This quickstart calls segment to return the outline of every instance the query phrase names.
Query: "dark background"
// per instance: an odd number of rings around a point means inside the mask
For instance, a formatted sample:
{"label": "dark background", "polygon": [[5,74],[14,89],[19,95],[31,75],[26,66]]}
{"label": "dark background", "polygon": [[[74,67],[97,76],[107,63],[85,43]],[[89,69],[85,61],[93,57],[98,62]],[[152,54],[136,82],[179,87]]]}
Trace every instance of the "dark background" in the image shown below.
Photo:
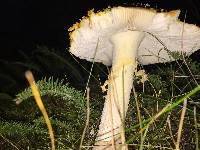
{"label": "dark background", "polygon": [[[68,28],[81,19],[82,17],[87,15],[87,11],[93,9],[96,11],[100,10],[109,6],[136,6],[136,4],[149,4],[151,7],[161,9],[168,10],[181,9],[180,19],[183,21],[186,12],[186,22],[200,25],[200,0],[129,0],[123,0],[119,1],[111,0],[59,0],[55,1],[35,0],[8,0],[0,2],[0,93],[8,93],[14,96],[14,95],[28,86],[23,73],[28,69],[32,70],[37,81],[38,80],[44,77],[52,76],[56,78],[67,79],[66,82],[69,82],[73,87],[85,89],[89,74],[89,71],[92,64],[83,60],[78,60],[78,64],[68,52],[69,43]],[[101,64],[97,64],[94,68],[93,74],[101,78],[102,82],[107,79],[107,68]],[[40,46],[45,46],[49,49],[54,48],[55,52],[48,51],[43,51],[44,47],[37,48]],[[195,60],[199,61],[199,51],[192,55]],[[95,82],[94,85],[100,84],[94,78]],[[63,53],[57,56],[57,53]],[[147,67],[152,68],[153,66],[149,66]],[[61,56],[61,59],[57,59]]]}
{"label": "dark background", "polygon": [[[19,149],[30,147],[35,147],[40,146],[44,149],[43,145],[49,144],[49,140],[42,128],[34,128],[42,126],[46,129],[41,119],[41,115],[37,109],[33,101],[29,101],[31,94],[20,105],[16,105],[16,94],[20,93],[29,86],[27,81],[24,76],[24,72],[28,69],[32,71],[36,80],[37,81],[45,77],[53,77],[54,81],[58,78],[64,80],[63,84],[69,83],[69,86],[84,91],[87,83],[90,70],[92,63],[78,59],[78,63],[68,52],[69,43],[68,28],[84,16],[87,15],[87,11],[93,9],[100,10],[109,6],[134,6],[134,3],[150,4],[153,8],[162,8],[166,10],[181,9],[180,19],[184,21],[184,16],[187,10],[186,22],[193,23],[200,25],[200,0],[122,0],[120,1],[114,0],[27,0],[1,0],[0,3],[0,131],[4,131],[0,137],[0,149],[9,149],[6,144],[13,147],[13,145],[19,145]],[[184,73],[184,68],[188,72],[187,66],[183,67],[177,64],[171,67],[171,63],[143,66],[139,66],[147,72],[151,70],[153,85],[145,86],[145,93],[142,92],[143,88],[142,84],[137,87],[138,96],[142,98],[141,107],[146,111],[141,111],[143,120],[147,117],[145,115],[153,114],[158,111],[155,106],[155,99],[159,107],[163,107],[172,100],[182,95],[192,89],[194,84],[193,77],[186,78],[178,78],[174,82],[174,73],[170,70],[177,69],[177,75],[190,75],[190,71],[188,74]],[[56,96],[51,98],[51,96],[46,95],[42,97],[45,106],[53,124],[58,141],[65,139],[69,140],[74,139],[73,145],[79,145],[80,133],[83,128],[82,121],[86,115],[82,105],[83,103],[82,99],[77,98],[77,94],[72,93],[72,99],[62,101],[62,91],[54,91]],[[93,76],[90,81],[90,103],[91,107],[90,126],[87,132],[91,129],[95,133],[103,105],[103,94],[99,85],[107,79],[108,70],[104,65],[95,63],[92,73]],[[194,142],[190,143],[193,138],[194,129],[192,109],[193,105],[197,105],[198,110],[198,96],[188,100],[187,110],[189,110],[184,120],[185,127],[183,131],[181,144],[189,145],[190,148],[182,148],[185,149],[194,149]],[[162,125],[165,121],[159,118],[159,122],[156,122],[158,130],[151,134],[153,143],[157,141],[166,142],[161,138],[169,136],[160,133]],[[179,108],[170,112],[171,118],[172,132],[176,134],[176,127],[178,126]],[[133,109],[130,114],[129,127],[131,120],[135,124],[135,116],[136,112]],[[198,52],[192,55],[192,58],[199,60],[200,56]],[[193,70],[198,70],[194,75],[199,74],[199,67],[193,64]],[[131,103],[131,109],[135,108],[134,103]],[[70,145],[61,142],[61,145],[69,146]],[[52,47],[55,51],[49,51]],[[71,131],[70,135],[65,131]],[[132,136],[132,132],[127,134]],[[157,145],[162,145],[162,143],[157,143]],[[90,134],[88,138],[93,137]]]}
{"label": "dark background", "polygon": [[54,1],[34,0],[7,0],[5,1],[1,1],[0,8],[0,53],[0,59],[12,60],[17,59],[19,50],[22,50],[26,52],[29,52],[38,44],[46,45],[48,47],[59,48],[57,49],[63,50],[69,46],[69,40],[68,33],[67,29],[74,23],[79,20],[82,16],[86,15],[88,10],[94,9],[96,10],[100,10],[109,6],[115,6],[122,5],[131,6],[135,3],[148,3],[153,7],[162,8],[166,10],[178,9],[182,10],[180,18],[182,19],[187,9],[187,16],[186,21],[191,23],[200,24],[200,2],[197,0],[142,0],[138,1],[130,0],[123,0],[119,1],[111,0],[61,0]]}

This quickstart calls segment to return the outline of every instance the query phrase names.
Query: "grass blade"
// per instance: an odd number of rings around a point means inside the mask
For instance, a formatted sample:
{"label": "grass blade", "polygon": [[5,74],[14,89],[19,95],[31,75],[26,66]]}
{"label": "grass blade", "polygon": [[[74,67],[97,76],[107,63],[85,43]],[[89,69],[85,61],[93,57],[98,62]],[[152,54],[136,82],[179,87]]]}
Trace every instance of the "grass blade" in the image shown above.
{"label": "grass blade", "polygon": [[41,97],[38,89],[36,84],[32,73],[30,72],[32,71],[27,71],[25,74],[25,76],[29,83],[31,87],[32,92],[36,102],[39,108],[42,113],[46,123],[49,130],[50,137],[51,141],[52,150],[55,150],[55,141],[53,131],[50,120],[49,119],[48,115],[41,99]]}

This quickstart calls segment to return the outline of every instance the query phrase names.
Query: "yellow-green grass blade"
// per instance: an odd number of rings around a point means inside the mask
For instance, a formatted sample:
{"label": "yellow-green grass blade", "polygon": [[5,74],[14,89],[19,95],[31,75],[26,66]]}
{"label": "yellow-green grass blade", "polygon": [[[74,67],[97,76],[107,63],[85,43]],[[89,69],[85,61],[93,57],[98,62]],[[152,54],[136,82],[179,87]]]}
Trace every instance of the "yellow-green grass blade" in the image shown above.
{"label": "yellow-green grass blade", "polygon": [[26,71],[25,76],[29,83],[32,91],[32,93],[39,108],[42,113],[48,128],[50,136],[51,142],[52,150],[55,150],[55,141],[54,136],[53,129],[51,125],[51,123],[48,116],[47,112],[43,104],[38,88],[36,84],[32,73],[30,72],[32,71]]}

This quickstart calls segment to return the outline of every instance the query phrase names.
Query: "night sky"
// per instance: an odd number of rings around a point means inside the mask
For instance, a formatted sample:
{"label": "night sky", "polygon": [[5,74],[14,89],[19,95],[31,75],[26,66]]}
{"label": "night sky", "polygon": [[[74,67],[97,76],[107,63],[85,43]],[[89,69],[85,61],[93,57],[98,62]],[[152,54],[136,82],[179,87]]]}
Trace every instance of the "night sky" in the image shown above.
{"label": "night sky", "polygon": [[37,45],[45,45],[45,46],[63,50],[67,49],[69,46],[69,40],[68,33],[67,29],[74,23],[79,20],[82,16],[86,15],[88,10],[94,9],[96,10],[100,10],[109,6],[118,6],[120,5],[131,6],[135,3],[149,3],[153,7],[162,8],[167,10],[178,9],[182,9],[181,16],[182,20],[187,9],[187,16],[186,21],[191,23],[200,24],[200,2],[197,0],[144,0],[137,1],[131,0],[112,1],[108,0],[86,0],[88,1],[80,0],[61,0],[55,1],[33,0],[7,0],[1,2],[0,7],[0,17],[1,21],[0,26],[0,42],[1,40],[0,49],[1,53],[0,55],[0,59],[12,60],[17,59],[19,50],[22,50],[28,53]]}

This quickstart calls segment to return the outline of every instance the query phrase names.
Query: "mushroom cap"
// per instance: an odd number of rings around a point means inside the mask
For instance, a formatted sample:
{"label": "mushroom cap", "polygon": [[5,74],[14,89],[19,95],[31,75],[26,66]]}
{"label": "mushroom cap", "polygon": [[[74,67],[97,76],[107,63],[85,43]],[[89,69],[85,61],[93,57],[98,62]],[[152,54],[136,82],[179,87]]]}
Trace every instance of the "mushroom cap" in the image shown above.
{"label": "mushroom cap", "polygon": [[175,59],[171,56],[170,52],[184,52],[189,55],[200,48],[200,28],[194,25],[185,23],[178,20],[178,17],[181,11],[177,10],[168,12],[160,12],[160,13],[153,9],[149,9],[137,7],[116,7],[108,9],[101,12],[95,13],[89,10],[88,17],[84,17],[80,22],[75,24],[69,29],[70,33],[70,52],[81,59],[85,59],[89,61],[101,62],[106,65],[111,65],[112,63],[113,45],[110,40],[111,36],[119,32],[130,30],[135,30],[139,31],[144,32],[145,35],[139,46],[137,54],[137,58],[140,63],[145,65],[148,64],[160,63],[165,62],[172,61]]}
{"label": "mushroom cap", "polygon": [[166,13],[158,13],[154,18],[152,23],[146,30],[145,37],[141,43],[139,48],[138,49],[138,60],[140,63],[145,65],[148,64],[160,63],[173,61],[174,59],[172,52],[176,52],[183,53],[187,55],[189,55],[196,51],[200,48],[200,28],[192,24],[185,23],[178,20],[178,17],[180,13],[180,10],[175,10],[177,11],[173,11]]}

